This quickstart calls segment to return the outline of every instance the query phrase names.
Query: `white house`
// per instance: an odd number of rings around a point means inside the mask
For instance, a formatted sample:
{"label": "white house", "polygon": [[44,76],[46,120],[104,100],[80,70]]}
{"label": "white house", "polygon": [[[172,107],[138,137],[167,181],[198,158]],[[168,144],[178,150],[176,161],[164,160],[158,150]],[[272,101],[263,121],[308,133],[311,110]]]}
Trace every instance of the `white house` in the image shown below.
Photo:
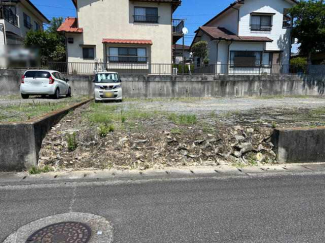
{"label": "white house", "polygon": [[[50,22],[33,4],[30,0],[1,0],[0,3],[0,55],[3,55],[6,49],[12,50],[23,46],[23,41],[28,31],[33,30],[43,30],[43,24]],[[6,67],[7,63],[3,60],[0,60],[0,67]]]}
{"label": "white house", "polygon": [[[209,66],[203,68],[208,68],[218,74],[235,74],[256,73],[260,74],[281,73],[288,73],[291,50],[291,31],[292,21],[291,17],[287,14],[287,10],[292,7],[297,3],[295,0],[238,0],[198,29],[192,44],[202,40],[208,42],[208,58]],[[202,60],[196,58],[195,63],[196,68],[202,68]]]}
{"label": "white house", "polygon": [[67,40],[67,53],[69,65],[69,72],[84,73],[90,73],[96,70],[106,69],[123,72],[171,73],[172,53],[172,45],[183,36],[181,31],[185,23],[181,20],[172,20],[173,13],[181,3],[181,0],[72,0],[77,10],[77,18],[67,18],[57,31],[65,33]]}

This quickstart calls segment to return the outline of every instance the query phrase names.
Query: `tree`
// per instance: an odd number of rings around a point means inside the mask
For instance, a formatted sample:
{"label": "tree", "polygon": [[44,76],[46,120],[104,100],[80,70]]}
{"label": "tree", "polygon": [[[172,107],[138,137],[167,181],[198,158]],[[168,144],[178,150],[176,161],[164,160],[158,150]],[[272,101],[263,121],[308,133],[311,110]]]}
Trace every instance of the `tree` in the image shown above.
{"label": "tree", "polygon": [[208,45],[207,41],[200,41],[196,43],[191,47],[194,56],[200,58],[201,63],[202,63],[207,60],[208,52]]}
{"label": "tree", "polygon": [[301,54],[307,55],[308,59],[308,64],[311,64],[311,57],[313,53],[321,51],[325,51],[325,5],[322,0],[311,0],[305,1],[301,0],[300,2],[289,11],[294,20],[294,24],[292,32],[293,37],[298,39],[298,41],[301,45],[299,48]]}
{"label": "tree", "polygon": [[53,18],[48,28],[44,31],[29,31],[26,36],[25,41],[25,46],[34,50],[37,52],[41,62],[54,61],[65,61],[66,57],[65,37],[60,33],[56,31],[58,27],[62,24],[63,20],[62,18]]}

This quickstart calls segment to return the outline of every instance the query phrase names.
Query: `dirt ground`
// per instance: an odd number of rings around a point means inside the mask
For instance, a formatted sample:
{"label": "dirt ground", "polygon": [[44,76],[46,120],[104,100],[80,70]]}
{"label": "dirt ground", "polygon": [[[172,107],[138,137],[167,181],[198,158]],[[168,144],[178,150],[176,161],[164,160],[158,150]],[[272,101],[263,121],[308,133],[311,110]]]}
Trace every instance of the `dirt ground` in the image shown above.
{"label": "dirt ground", "polygon": [[40,154],[40,167],[46,166],[56,170],[91,168],[102,169],[112,168],[121,169],[140,169],[188,166],[212,166],[222,164],[230,164],[239,166],[277,163],[271,140],[271,136],[274,128],[279,127],[321,126],[325,125],[325,99],[300,97],[290,98],[274,97],[259,99],[251,98],[229,99],[203,99],[187,98],[183,99],[127,100],[122,103],[92,103],[79,108],[64,118],[59,124],[54,127],[44,140]]}

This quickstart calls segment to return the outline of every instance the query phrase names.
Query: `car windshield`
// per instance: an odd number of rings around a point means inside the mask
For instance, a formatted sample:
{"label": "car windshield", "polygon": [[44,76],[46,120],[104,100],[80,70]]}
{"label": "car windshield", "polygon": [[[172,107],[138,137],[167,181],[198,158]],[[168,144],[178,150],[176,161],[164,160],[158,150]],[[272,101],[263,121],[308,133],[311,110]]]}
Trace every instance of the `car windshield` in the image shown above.
{"label": "car windshield", "polygon": [[118,74],[114,73],[100,73],[95,76],[95,82],[98,83],[118,83],[119,81],[119,79]]}
{"label": "car windshield", "polygon": [[27,71],[24,76],[26,77],[24,78],[48,78],[50,77],[50,73],[45,71]]}

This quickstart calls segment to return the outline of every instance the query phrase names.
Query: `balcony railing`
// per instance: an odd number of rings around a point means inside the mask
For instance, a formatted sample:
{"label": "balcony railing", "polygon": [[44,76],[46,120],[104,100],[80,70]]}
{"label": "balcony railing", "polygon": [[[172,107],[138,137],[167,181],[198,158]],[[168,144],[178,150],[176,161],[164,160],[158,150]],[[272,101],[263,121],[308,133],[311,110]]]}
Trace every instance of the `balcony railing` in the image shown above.
{"label": "balcony railing", "polygon": [[184,20],[182,19],[173,19],[172,23],[173,29],[173,33],[176,34],[182,34],[182,29],[183,29],[185,25],[184,24]]}
{"label": "balcony railing", "polygon": [[272,29],[272,25],[260,25],[252,24],[251,26],[251,30],[254,31],[271,31]]}
{"label": "balcony railing", "polygon": [[3,8],[3,14],[1,10],[0,13],[0,19],[4,19],[5,20],[11,24],[15,26],[18,26],[18,17],[9,9]]}
{"label": "balcony railing", "polygon": [[151,23],[158,23],[159,17],[158,15],[134,15],[134,22],[138,22]]}

